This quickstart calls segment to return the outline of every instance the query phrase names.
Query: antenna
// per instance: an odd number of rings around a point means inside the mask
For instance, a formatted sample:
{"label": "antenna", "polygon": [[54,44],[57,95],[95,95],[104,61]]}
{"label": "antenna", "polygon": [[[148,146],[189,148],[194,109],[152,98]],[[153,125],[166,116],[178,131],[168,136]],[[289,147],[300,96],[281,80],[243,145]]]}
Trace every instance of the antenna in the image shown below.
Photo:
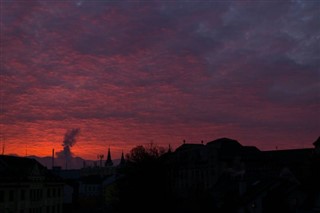
{"label": "antenna", "polygon": [[26,143],[26,158],[28,154],[27,149],[28,148]]}
{"label": "antenna", "polygon": [[54,156],[55,152],[53,148],[52,151],[52,170],[54,166]]}

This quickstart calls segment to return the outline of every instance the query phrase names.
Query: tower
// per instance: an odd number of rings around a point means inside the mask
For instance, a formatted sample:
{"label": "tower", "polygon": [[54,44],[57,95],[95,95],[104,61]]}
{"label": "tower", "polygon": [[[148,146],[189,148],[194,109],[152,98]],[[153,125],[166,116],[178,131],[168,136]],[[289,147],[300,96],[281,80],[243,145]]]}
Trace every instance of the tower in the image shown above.
{"label": "tower", "polygon": [[109,167],[113,166],[113,162],[111,158],[110,146],[108,149],[107,159],[105,163],[105,167]]}
{"label": "tower", "polygon": [[124,166],[125,164],[125,160],[123,150],[122,153],[121,158],[119,166]]}

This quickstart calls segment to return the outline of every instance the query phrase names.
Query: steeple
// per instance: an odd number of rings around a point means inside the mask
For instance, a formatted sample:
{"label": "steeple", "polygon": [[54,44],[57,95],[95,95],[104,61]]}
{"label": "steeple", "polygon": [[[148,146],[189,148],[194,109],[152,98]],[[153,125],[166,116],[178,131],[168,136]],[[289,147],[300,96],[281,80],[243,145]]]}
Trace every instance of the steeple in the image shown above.
{"label": "steeple", "polygon": [[124,166],[125,164],[125,160],[123,150],[122,153],[121,158],[119,166]]}
{"label": "steeple", "polygon": [[108,149],[108,153],[106,162],[105,163],[105,167],[109,167],[113,166],[113,162],[111,158],[110,147]]}

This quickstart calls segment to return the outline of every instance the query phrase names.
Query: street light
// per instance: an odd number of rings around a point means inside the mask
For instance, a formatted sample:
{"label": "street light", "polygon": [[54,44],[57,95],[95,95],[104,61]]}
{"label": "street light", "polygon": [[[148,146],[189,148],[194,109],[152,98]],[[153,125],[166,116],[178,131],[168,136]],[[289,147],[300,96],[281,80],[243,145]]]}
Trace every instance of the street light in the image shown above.
{"label": "street light", "polygon": [[97,159],[100,159],[100,167],[102,167],[102,160],[104,157],[104,155],[102,154],[98,154],[97,157]]}

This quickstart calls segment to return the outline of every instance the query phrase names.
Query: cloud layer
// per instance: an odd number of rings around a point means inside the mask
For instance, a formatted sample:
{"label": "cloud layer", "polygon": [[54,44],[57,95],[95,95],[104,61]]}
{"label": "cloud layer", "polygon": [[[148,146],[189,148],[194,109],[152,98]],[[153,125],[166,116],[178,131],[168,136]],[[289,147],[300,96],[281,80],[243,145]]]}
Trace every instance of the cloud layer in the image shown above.
{"label": "cloud layer", "polygon": [[30,152],[40,155],[50,154],[51,148],[60,149],[65,129],[81,128],[81,137],[72,152],[92,159],[101,152],[105,152],[109,144],[116,152],[116,156],[136,145],[153,141],[162,145],[179,146],[183,139],[192,142],[208,141],[223,136],[236,138],[244,145],[255,145],[262,149],[272,149],[276,146],[284,148],[294,148],[308,146],[319,136],[320,51],[319,4],[315,1],[221,1],[215,2],[169,1],[121,1],[60,1],[6,1],[2,3],[1,38],[1,136],[9,152],[23,153],[26,145]]}

